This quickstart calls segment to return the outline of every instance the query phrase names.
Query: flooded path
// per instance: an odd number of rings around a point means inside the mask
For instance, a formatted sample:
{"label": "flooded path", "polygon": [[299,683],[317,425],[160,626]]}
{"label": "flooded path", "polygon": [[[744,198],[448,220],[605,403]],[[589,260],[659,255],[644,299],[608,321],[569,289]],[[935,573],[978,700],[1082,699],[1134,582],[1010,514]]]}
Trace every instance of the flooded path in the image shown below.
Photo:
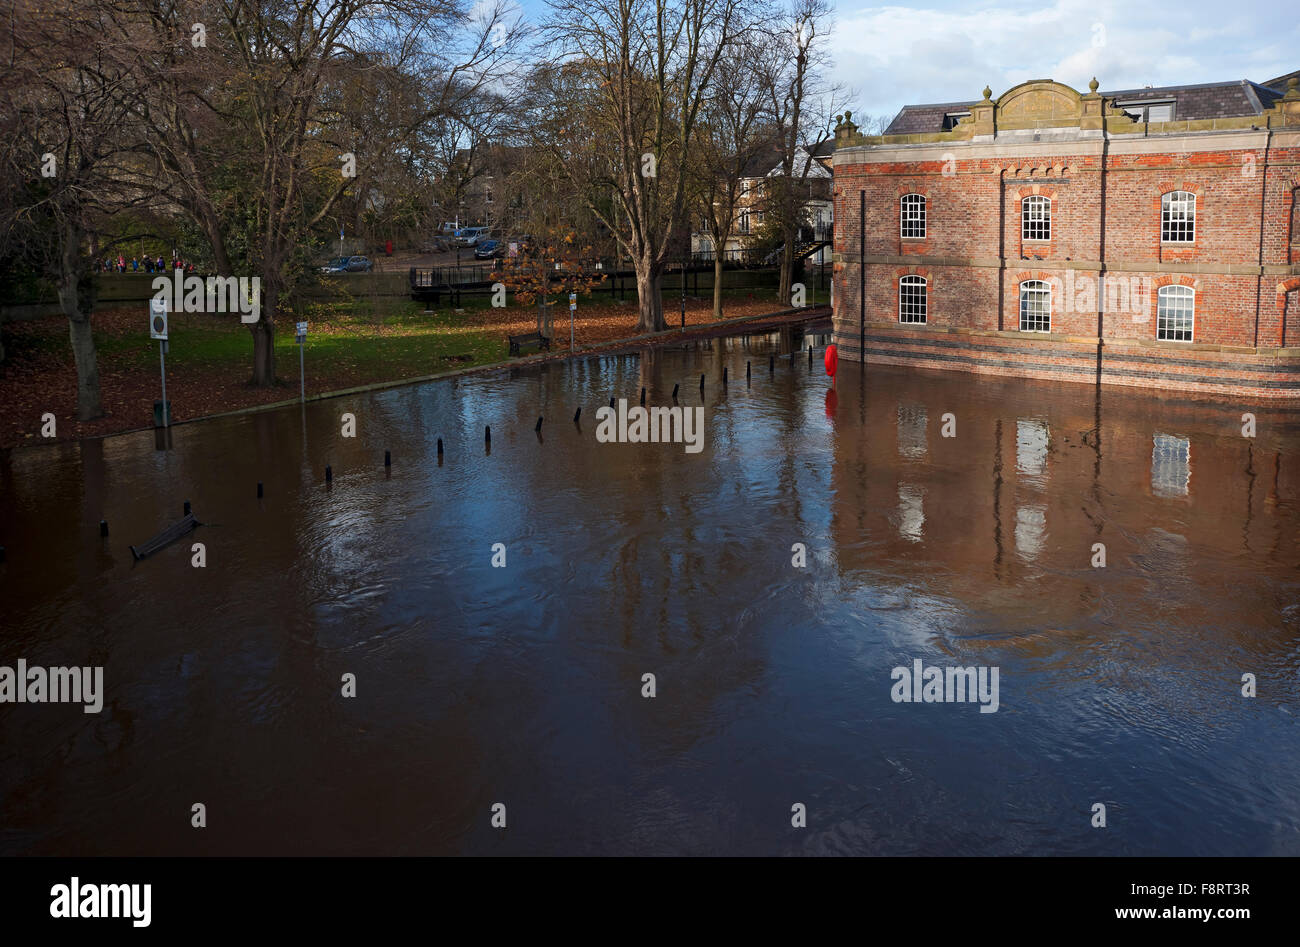
{"label": "flooded path", "polygon": [[[150,431],[0,456],[0,594],[5,618],[0,664],[104,666],[104,707],[0,704],[0,854],[646,854],[1300,854],[1300,412],[1122,390],[845,364],[833,391],[817,357],[810,368],[797,330],[510,370],[180,426],[162,451]],[[704,446],[598,442],[596,410],[612,397],[668,406],[676,383],[682,407],[704,406]],[[998,711],[966,703],[895,702],[892,670],[922,665],[998,667]],[[179,517],[186,499],[203,525],[190,537],[137,564],[128,550]],[[206,805],[208,829],[190,828],[193,803]],[[792,804],[807,806],[807,829],[791,828]],[[1242,412],[1256,414],[1257,437],[1241,436]],[[508,808],[507,829],[489,825],[496,802]],[[205,544],[206,567],[192,567],[191,541]],[[1096,802],[1107,806],[1107,828],[1090,826]],[[356,438],[341,437],[342,414],[355,414]],[[1254,674],[1258,697],[1242,697],[1242,674]]]}

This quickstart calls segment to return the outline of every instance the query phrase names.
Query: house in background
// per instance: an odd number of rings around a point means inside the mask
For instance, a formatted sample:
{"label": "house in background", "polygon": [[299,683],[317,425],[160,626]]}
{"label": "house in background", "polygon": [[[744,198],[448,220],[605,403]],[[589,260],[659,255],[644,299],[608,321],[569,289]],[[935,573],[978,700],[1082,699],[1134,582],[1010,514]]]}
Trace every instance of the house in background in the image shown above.
{"label": "house in background", "polygon": [[[831,163],[836,145],[833,138],[810,147],[802,146],[796,151],[794,166],[797,174],[807,166],[802,184],[806,225],[799,234],[796,253],[813,265],[829,265],[831,261],[831,243],[834,213]],[[723,250],[724,258],[735,261],[745,258],[764,222],[769,180],[783,175],[778,144],[763,150],[748,163],[740,180],[736,216],[731,236]],[[697,223],[697,229],[691,234],[691,251],[696,260],[713,260],[714,254],[713,241],[702,221]]]}

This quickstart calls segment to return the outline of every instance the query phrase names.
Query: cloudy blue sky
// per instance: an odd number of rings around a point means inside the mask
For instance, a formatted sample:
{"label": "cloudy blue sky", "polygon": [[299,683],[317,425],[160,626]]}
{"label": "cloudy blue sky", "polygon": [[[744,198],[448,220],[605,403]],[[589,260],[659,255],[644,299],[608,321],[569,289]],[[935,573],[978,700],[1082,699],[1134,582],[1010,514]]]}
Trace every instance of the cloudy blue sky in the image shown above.
{"label": "cloudy blue sky", "polygon": [[[855,90],[847,106],[858,115],[895,114],[903,104],[976,100],[987,82],[995,95],[1027,79],[1052,78],[1083,90],[1094,74],[1104,90],[1240,79],[1265,80],[1300,68],[1300,21],[1296,3],[1279,0],[1156,0],[1152,2],[1108,0],[935,0],[907,5],[835,0],[836,22],[831,45],[835,59],[834,78]],[[515,0],[532,23],[546,16],[544,0]]]}
{"label": "cloudy blue sky", "polygon": [[857,114],[894,114],[904,104],[978,99],[986,82],[996,95],[1028,79],[1053,78],[1083,91],[1094,74],[1104,90],[1240,79],[1262,81],[1300,68],[1300,20],[1295,3],[1188,0],[1149,3],[1108,0],[994,0],[983,2],[941,0],[904,6],[836,0],[837,19],[833,42],[837,78],[856,90],[852,104]]}

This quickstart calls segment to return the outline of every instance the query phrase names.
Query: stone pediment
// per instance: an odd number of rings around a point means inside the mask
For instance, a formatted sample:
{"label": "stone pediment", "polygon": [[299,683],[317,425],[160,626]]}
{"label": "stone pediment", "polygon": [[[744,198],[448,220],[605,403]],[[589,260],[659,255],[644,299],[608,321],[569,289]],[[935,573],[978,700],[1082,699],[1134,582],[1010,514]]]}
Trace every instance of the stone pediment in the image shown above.
{"label": "stone pediment", "polygon": [[1082,95],[1070,87],[1050,80],[1035,80],[1013,87],[996,100],[995,126],[1000,129],[1078,127],[1083,117]]}

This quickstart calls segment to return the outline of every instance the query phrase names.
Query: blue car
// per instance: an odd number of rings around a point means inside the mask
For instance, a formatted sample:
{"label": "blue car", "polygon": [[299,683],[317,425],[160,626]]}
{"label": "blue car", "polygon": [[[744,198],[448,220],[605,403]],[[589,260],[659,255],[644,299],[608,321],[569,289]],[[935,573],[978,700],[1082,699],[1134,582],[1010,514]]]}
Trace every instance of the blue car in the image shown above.
{"label": "blue car", "polygon": [[475,257],[479,259],[488,259],[503,256],[505,249],[504,245],[500,240],[492,239],[484,240],[480,239],[477,244],[475,250]]}
{"label": "blue car", "polygon": [[356,256],[334,258],[321,268],[321,272],[327,274],[335,274],[361,272],[369,273],[373,271],[375,265],[367,257],[358,255]]}

